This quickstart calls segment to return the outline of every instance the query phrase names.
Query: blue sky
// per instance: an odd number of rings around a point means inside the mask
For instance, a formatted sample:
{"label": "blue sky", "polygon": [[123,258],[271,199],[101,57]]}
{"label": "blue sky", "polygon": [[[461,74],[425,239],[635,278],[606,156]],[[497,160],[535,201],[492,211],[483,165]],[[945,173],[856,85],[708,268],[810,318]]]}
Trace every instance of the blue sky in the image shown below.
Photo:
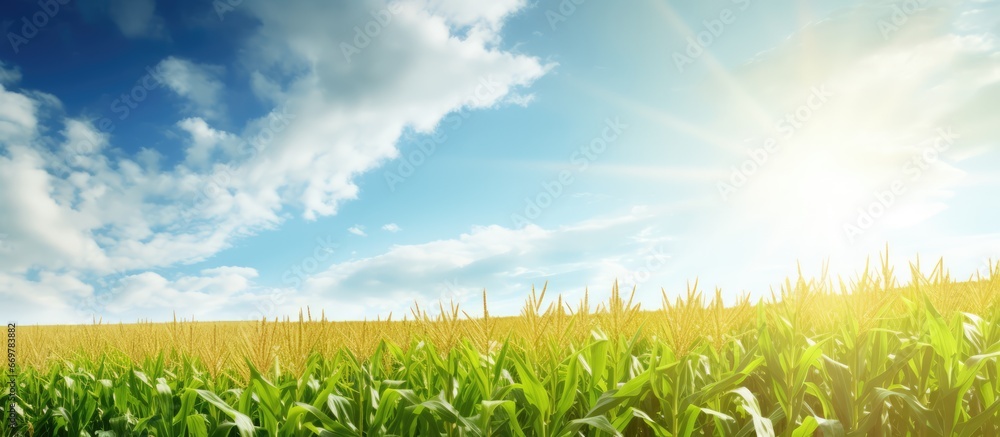
{"label": "blue sky", "polygon": [[853,275],[888,245],[900,275],[919,254],[924,269],[942,256],[956,277],[968,277],[1000,257],[997,202],[1000,128],[1000,7],[992,1],[759,1],[433,0],[322,2],[112,0],[73,2],[16,0],[0,8],[0,124],[0,290],[4,316],[25,323],[78,323],[101,317],[106,321],[167,320],[173,316],[231,320],[294,315],[305,305],[339,320],[405,314],[415,301],[426,307],[448,298],[474,309],[485,287],[493,313],[516,314],[533,284],[576,300],[588,289],[599,299],[617,279],[648,308],[683,292],[689,280],[732,298],[744,292],[762,298],[798,269]]}

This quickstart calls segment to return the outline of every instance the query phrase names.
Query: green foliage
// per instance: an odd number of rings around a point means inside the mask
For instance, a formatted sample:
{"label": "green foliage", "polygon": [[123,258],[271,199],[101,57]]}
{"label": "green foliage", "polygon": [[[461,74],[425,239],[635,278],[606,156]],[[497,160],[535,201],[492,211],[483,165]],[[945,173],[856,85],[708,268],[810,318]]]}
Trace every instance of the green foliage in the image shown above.
{"label": "green foliage", "polygon": [[[541,312],[541,299],[533,295],[521,320],[529,319],[533,331],[501,339],[443,332],[429,319],[408,329],[424,332],[405,344],[383,339],[360,356],[347,346],[329,354],[313,349],[294,367],[280,365],[280,354],[244,358],[242,364],[219,372],[199,354],[165,352],[137,361],[126,353],[105,352],[95,357],[81,356],[23,368],[17,379],[19,424],[15,431],[4,427],[0,435],[55,436],[495,436],[734,436],[1000,435],[1000,310],[991,300],[966,309],[952,297],[956,292],[976,297],[1000,291],[996,280],[953,283],[940,272],[928,278],[916,277],[912,286],[896,287],[886,266],[878,279],[866,273],[837,295],[825,281],[788,281],[779,298],[756,305],[756,320],[746,311],[748,323],[727,323],[724,331],[712,329],[737,316],[720,305],[703,306],[696,291],[657,312],[640,313],[616,293],[604,312],[563,314],[561,309]],[[561,326],[567,333],[594,320],[586,338],[543,330],[542,326]],[[470,328],[475,332],[495,332],[487,320]],[[10,402],[5,392],[0,400],[5,409]],[[430,337],[444,338],[445,349]]]}

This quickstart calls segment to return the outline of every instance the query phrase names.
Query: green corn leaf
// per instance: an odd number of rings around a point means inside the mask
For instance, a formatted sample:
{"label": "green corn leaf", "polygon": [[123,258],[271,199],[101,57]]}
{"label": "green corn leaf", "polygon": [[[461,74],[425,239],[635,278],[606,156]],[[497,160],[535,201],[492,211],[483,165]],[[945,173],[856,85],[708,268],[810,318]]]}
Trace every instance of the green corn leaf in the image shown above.
{"label": "green corn leaf", "polygon": [[215,394],[206,390],[194,390],[197,395],[217,408],[233,420],[234,425],[236,426],[241,437],[250,437],[254,435],[255,431],[255,427],[249,417],[237,411]]}

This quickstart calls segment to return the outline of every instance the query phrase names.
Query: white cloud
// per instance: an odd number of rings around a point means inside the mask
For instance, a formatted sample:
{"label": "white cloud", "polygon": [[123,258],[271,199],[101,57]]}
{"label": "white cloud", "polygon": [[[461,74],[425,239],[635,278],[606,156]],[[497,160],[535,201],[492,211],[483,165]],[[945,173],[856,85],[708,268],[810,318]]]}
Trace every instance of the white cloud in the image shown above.
{"label": "white cloud", "polygon": [[389,232],[395,233],[401,231],[401,228],[395,223],[390,223],[382,226],[382,229]]}
{"label": "white cloud", "polygon": [[261,100],[275,104],[279,104],[284,101],[287,97],[282,90],[280,84],[266,77],[258,71],[253,71],[250,76],[251,84],[251,88],[255,95]]}
{"label": "white cloud", "polygon": [[109,11],[111,17],[123,35],[132,38],[140,37],[153,38],[164,38],[167,33],[162,19],[155,12],[156,7],[155,0],[110,0]]}
{"label": "white cloud", "polygon": [[240,142],[236,135],[214,129],[207,124],[203,119],[195,117],[182,120],[176,125],[191,136],[191,143],[186,150],[185,164],[193,168],[206,168],[219,157],[224,163],[236,158]]}
{"label": "white cloud", "polygon": [[14,321],[24,324],[43,324],[82,323],[91,319],[85,319],[83,314],[78,312],[77,304],[93,294],[93,287],[70,275],[41,272],[36,280],[29,280],[20,275],[0,271],[0,298],[4,303],[4,316]]}
{"label": "white cloud", "polygon": [[[368,16],[371,4],[351,6],[347,14],[315,10],[313,5],[294,3],[278,5],[249,3],[249,11],[262,15],[263,27],[251,43],[266,55],[245,60],[260,66],[261,78],[282,86],[283,105],[266,116],[250,121],[241,133],[224,132],[199,117],[182,119],[177,126],[187,134],[185,163],[171,169],[158,169],[159,154],[147,149],[135,157],[112,155],[113,145],[87,121],[67,119],[62,122],[66,145],[53,155],[44,144],[52,140],[36,138],[38,109],[46,103],[40,94],[0,89],[0,125],[6,153],[2,159],[9,172],[34,180],[35,191],[21,200],[49,209],[50,228],[76,237],[58,239],[62,257],[24,257],[16,265],[41,267],[75,265],[88,258],[87,267],[102,270],[139,269],[201,260],[228,246],[232,239],[279,223],[278,214],[286,207],[302,208],[306,217],[334,214],[338,202],[356,197],[354,177],[397,155],[395,143],[407,125],[428,131],[448,112],[465,107],[490,107],[518,86],[529,84],[546,71],[537,59],[487,48],[480,42],[446,38],[449,32],[435,17],[411,8],[401,13],[381,37],[383,44],[371,44],[349,71],[341,54],[320,48],[336,47],[343,36],[332,29],[351,29],[351,20]],[[179,95],[190,100],[195,111],[210,118],[221,113],[222,67],[200,65],[170,56],[157,66],[164,82]],[[281,75],[274,63],[301,65],[308,61],[313,65],[294,79]],[[29,191],[8,183],[0,195],[13,199]],[[5,230],[14,229],[12,215],[4,214]],[[95,251],[103,256],[80,256],[80,250]],[[389,70],[380,70],[384,61],[396,64]],[[261,132],[271,141],[256,141]],[[320,15],[341,20],[334,24]],[[442,73],[441,65],[453,65]]]}
{"label": "white cloud", "polygon": [[474,41],[495,42],[499,31],[505,18],[514,12],[523,9],[527,4],[526,0],[412,0],[408,2],[443,18],[451,25],[460,28],[467,28],[467,38]]}
{"label": "white cloud", "polygon": [[0,253],[0,264],[6,272],[23,272],[32,267],[41,265],[58,268],[74,267],[81,268],[103,269],[107,267],[107,258],[89,233],[87,227],[89,220],[80,215],[65,203],[61,203],[52,197],[52,192],[59,193],[56,187],[66,183],[55,179],[44,169],[43,156],[28,147],[14,146],[6,149],[8,156],[0,156],[0,204],[5,205],[0,215],[0,228],[8,237],[7,243],[13,250]]}
{"label": "white cloud", "polygon": [[336,213],[338,202],[355,198],[358,192],[352,177],[398,155],[395,143],[406,126],[425,132],[433,129],[447,113],[462,108],[486,108],[496,105],[517,88],[531,83],[548,69],[537,58],[500,51],[487,45],[486,38],[455,38],[447,22],[466,25],[475,22],[490,22],[518,9],[523,2],[479,4],[480,15],[447,3],[437,5],[440,15],[420,9],[421,2],[406,2],[372,41],[348,57],[339,49],[342,43],[353,44],[355,28],[374,20],[369,11],[387,10],[387,2],[373,1],[348,5],[247,1],[245,5],[263,24],[253,43],[255,49],[247,62],[259,66],[254,80],[261,94],[286,96],[290,112],[298,115],[290,129],[275,139],[275,147],[263,151],[266,158],[250,165],[261,190],[274,191],[285,185],[285,195],[296,198],[308,220]]}
{"label": "white cloud", "polygon": [[[498,304],[490,307],[501,314],[514,314],[533,284],[540,287],[547,280],[551,291],[578,298],[588,286],[595,298],[607,294],[616,278],[628,286],[637,279],[646,281],[640,287],[647,303],[659,300],[658,287],[667,281],[673,271],[667,260],[672,249],[658,225],[666,211],[636,208],[632,213],[615,217],[591,220],[553,229],[545,229],[532,225],[517,230],[495,225],[475,227],[469,232],[454,238],[409,245],[396,245],[380,255],[338,263],[306,280],[301,292],[292,297],[285,312],[310,302],[313,308],[322,307],[332,316],[354,318],[404,312],[416,300],[423,306],[437,303],[438,299],[461,298],[465,304],[474,303],[484,287]],[[372,293],[358,293],[369,289]]]}
{"label": "white cloud", "polygon": [[[7,103],[0,112],[4,134],[0,156],[1,179],[6,179],[0,187],[0,200],[11,207],[0,210],[0,232],[9,235],[7,245],[16,248],[17,257],[7,253],[0,254],[0,266],[7,271],[24,271],[31,268],[52,269],[78,269],[82,276],[168,265],[202,259],[226,247],[232,239],[255,229],[268,228],[279,220],[273,209],[262,208],[260,201],[231,189],[234,177],[230,168],[215,166],[197,173],[182,165],[169,172],[160,172],[156,165],[159,155],[148,149],[138,154],[135,161],[124,157],[112,158],[107,134],[100,133],[89,121],[62,119],[61,138],[37,138],[37,111],[50,103],[39,94],[4,92],[0,96]],[[192,148],[197,150],[199,138],[195,136]],[[197,123],[187,126],[196,133]]]}
{"label": "white cloud", "polygon": [[363,231],[364,227],[359,225],[355,225],[349,228],[348,227],[348,232],[355,235],[364,237],[368,235]]}
{"label": "white cloud", "polygon": [[21,275],[0,272],[0,298],[4,303],[5,316],[24,324],[82,324],[100,318],[107,322],[133,322],[137,320],[169,321],[175,313],[180,317],[207,320],[259,320],[262,316],[270,318],[293,314],[280,307],[292,290],[265,287],[255,283],[258,273],[254,268],[225,266],[200,271],[195,274],[181,275],[171,279],[154,272],[144,272],[123,276],[108,287],[98,290],[71,274],[60,274],[43,271],[34,279],[27,279]]}
{"label": "white cloud", "polygon": [[[172,279],[145,270],[201,261],[230,246],[234,240],[279,225],[290,209],[310,219],[335,214],[339,203],[357,197],[355,178],[397,156],[396,142],[406,128],[429,131],[448,113],[465,108],[490,108],[502,103],[507,96],[545,74],[548,67],[530,56],[505,52],[493,46],[503,17],[523,6],[521,2],[489,3],[481,14],[442,6],[439,12],[420,11],[420,4],[410,3],[363,53],[348,62],[336,47],[352,38],[353,27],[370,19],[369,10],[386,6],[384,2],[315,5],[307,2],[275,3],[247,1],[243,9],[262,20],[257,34],[245,44],[253,48],[242,62],[253,72],[254,91],[277,108],[233,133],[209,124],[225,116],[223,67],[198,64],[172,56],[157,66],[163,83],[188,103],[176,126],[184,134],[176,137],[186,156],[182,162],[164,169],[161,153],[143,146],[134,156],[87,120],[64,116],[55,98],[39,92],[9,90],[17,71],[4,66],[5,81],[0,87],[0,180],[0,212],[0,233],[7,235],[0,257],[0,270],[22,295],[41,290],[60,293],[54,282],[29,281],[29,270],[103,285],[102,275],[125,271],[109,314],[132,315],[149,303],[191,302],[193,311],[222,311],[226,300],[198,284],[210,283],[223,288],[239,283],[250,301],[255,287],[239,281],[248,275],[204,272],[199,277]],[[157,17],[145,4],[114,13],[127,36],[152,36]],[[110,280],[98,292],[104,295],[116,283]],[[51,310],[65,313],[72,300]],[[52,114],[39,121],[42,109]]]}
{"label": "white cloud", "polygon": [[222,94],[224,90],[222,79],[225,69],[220,66],[199,64],[172,56],[164,59],[155,68],[161,80],[175,93],[189,102],[188,111],[210,119],[219,119],[225,112],[225,107],[222,101]]}
{"label": "white cloud", "polygon": [[259,273],[254,269],[245,267],[220,267],[201,271],[196,275],[187,275],[171,280],[151,271],[125,277],[110,291],[104,311],[106,320],[132,320],[142,318],[157,320],[168,320],[176,311],[177,317],[192,317],[203,320],[216,320],[223,318],[230,320],[258,319],[261,315],[272,316],[267,305],[272,294],[281,292],[280,290],[263,288],[253,282]]}
{"label": "white cloud", "polygon": [[505,98],[504,102],[517,106],[526,107],[531,104],[535,100],[536,96],[533,94],[526,94],[514,93]]}
{"label": "white cloud", "polygon": [[21,73],[19,68],[15,67],[8,68],[6,64],[0,59],[0,85],[11,85],[15,84],[21,80]]}
{"label": "white cloud", "polygon": [[23,145],[35,136],[38,121],[36,115],[38,103],[26,95],[8,90],[0,80],[0,144],[15,145]]}

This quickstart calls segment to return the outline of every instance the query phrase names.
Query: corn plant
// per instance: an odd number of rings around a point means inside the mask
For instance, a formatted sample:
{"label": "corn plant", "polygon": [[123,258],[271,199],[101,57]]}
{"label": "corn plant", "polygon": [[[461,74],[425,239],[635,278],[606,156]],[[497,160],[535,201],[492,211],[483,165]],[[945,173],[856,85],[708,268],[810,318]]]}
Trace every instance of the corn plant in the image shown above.
{"label": "corn plant", "polygon": [[868,270],[848,281],[827,278],[787,280],[773,298],[752,304],[746,296],[726,307],[718,290],[707,304],[696,283],[676,299],[664,291],[662,308],[644,312],[615,286],[609,299],[592,310],[589,292],[575,310],[559,296],[545,304],[546,287],[531,293],[519,317],[490,316],[484,291],[482,316],[473,316],[452,305],[440,304],[436,315],[415,307],[411,318],[353,322],[314,320],[309,308],[296,319],[208,323],[182,320],[164,324],[151,323],[19,328],[20,360],[14,399],[6,390],[0,397],[5,416],[14,404],[16,427],[3,427],[2,436],[407,436],[751,436],[865,436],[869,435],[956,436],[1000,435],[1000,353],[999,262],[988,276],[955,281],[939,262],[928,276],[914,263],[909,284],[901,285],[884,259],[880,269]]}

